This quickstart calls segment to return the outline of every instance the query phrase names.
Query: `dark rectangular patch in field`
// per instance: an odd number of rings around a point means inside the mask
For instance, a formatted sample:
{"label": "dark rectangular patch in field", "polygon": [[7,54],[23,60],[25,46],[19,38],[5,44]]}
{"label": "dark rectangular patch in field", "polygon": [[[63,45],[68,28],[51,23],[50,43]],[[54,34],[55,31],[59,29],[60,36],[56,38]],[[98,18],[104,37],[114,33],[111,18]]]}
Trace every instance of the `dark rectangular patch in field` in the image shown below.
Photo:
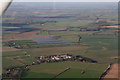
{"label": "dark rectangular patch in field", "polygon": [[39,30],[35,28],[19,28],[13,29],[15,28],[11,29],[7,29],[4,31],[14,31],[25,32],[29,32]]}

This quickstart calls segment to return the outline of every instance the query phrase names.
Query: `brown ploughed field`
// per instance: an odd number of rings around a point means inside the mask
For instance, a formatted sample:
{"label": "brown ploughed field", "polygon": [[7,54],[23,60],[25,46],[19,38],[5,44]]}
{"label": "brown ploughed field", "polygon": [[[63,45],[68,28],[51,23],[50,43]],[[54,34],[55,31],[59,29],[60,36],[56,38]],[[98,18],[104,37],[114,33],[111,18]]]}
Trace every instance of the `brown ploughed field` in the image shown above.
{"label": "brown ploughed field", "polygon": [[113,64],[111,67],[111,68],[108,72],[106,76],[103,78],[119,78],[120,77],[119,73],[120,71],[118,69],[120,65],[120,64]]}

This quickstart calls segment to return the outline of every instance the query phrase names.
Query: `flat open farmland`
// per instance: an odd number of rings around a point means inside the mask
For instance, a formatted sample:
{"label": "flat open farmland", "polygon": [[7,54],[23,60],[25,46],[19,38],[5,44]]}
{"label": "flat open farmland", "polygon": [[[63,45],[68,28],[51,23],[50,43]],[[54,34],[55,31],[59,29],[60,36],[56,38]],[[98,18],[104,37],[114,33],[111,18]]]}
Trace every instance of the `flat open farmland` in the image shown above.
{"label": "flat open farmland", "polygon": [[[62,78],[60,77],[65,78],[69,78],[69,77],[73,78],[77,77],[78,78],[82,77],[80,78],[86,78],[84,77],[89,78],[98,78],[101,74],[108,66],[107,64],[91,64],[87,63],[89,64],[77,62],[61,62],[63,63],[58,63],[44,64],[39,65],[31,67],[30,68],[30,72],[43,73],[53,74],[56,75],[62,72],[64,73],[61,74],[56,78]],[[69,70],[65,72],[64,72],[63,71],[67,69],[68,68],[70,68],[70,70]],[[82,71],[86,72],[82,75]],[[94,74],[91,74],[92,71]],[[49,65],[49,69],[48,67]]]}
{"label": "flat open farmland", "polygon": [[117,3],[72,3],[64,2],[54,4],[49,2],[50,3],[31,3],[27,2],[25,3],[12,3],[12,4],[7,11],[3,16],[2,25],[2,46],[3,68],[3,77],[7,77],[38,78],[91,78],[95,78],[99,79],[100,77],[108,68],[110,66],[111,70],[108,73],[107,78],[112,78],[108,75],[114,74],[116,77],[114,67],[109,64],[117,64],[119,59],[118,55],[118,51],[119,47],[118,48],[119,31],[117,15]]}

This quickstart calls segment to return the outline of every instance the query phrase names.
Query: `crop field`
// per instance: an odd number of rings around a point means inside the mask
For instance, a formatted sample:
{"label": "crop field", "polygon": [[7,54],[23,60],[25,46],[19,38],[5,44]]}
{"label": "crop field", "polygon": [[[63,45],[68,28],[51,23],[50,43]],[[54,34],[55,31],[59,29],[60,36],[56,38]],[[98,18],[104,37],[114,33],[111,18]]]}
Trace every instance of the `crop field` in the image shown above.
{"label": "crop field", "polygon": [[[56,63],[48,64],[44,64],[36,66],[30,67],[30,72],[32,72],[36,73],[34,72],[39,73],[46,73],[51,74],[58,75],[57,77],[58,78],[70,78],[68,77],[73,78],[99,78],[100,74],[109,66],[106,64],[96,64],[98,65],[94,64],[89,64],[88,62],[88,64],[76,62],[64,62],[60,63]],[[69,68],[70,68],[68,71],[64,72],[65,69]],[[61,73],[62,71],[63,73],[59,75],[57,74]],[[84,72],[82,75],[83,70]],[[50,66],[49,67],[49,68],[46,67]],[[75,75],[73,74],[74,72],[75,74]],[[92,72],[93,74],[90,73]]]}
{"label": "crop field", "polygon": [[[21,78],[50,78],[48,79],[55,78],[96,78],[99,80],[100,76],[103,74],[110,64],[117,64],[119,58],[112,58],[118,56],[118,50],[119,28],[117,22],[117,7],[114,5],[117,3],[84,3],[84,5],[82,5],[82,3],[56,3],[56,9],[53,9],[53,5],[51,2],[50,4],[46,3],[39,3],[42,5],[38,5],[38,3],[24,3],[23,4],[19,3],[13,3],[3,17],[3,30],[2,28],[3,34],[2,33],[3,39],[2,37],[3,41],[2,40],[3,46],[2,47],[3,65],[2,63],[4,77],[11,77],[15,76],[20,75]],[[77,56],[81,56],[88,59],[97,61],[95,62],[97,63],[88,62],[84,60],[82,61],[79,57],[79,60],[76,60]],[[66,59],[66,57],[72,58],[70,59]],[[96,5],[100,5],[101,7],[96,6]],[[60,4],[64,4],[61,7]],[[24,5],[21,8],[20,5]],[[12,75],[5,74],[8,73]],[[24,73],[21,75],[22,71]],[[31,5],[35,4],[35,6]],[[85,5],[88,5],[88,7],[86,6]],[[27,8],[27,13],[26,11]]]}
{"label": "crop field", "polygon": [[[28,74],[27,72],[23,78],[53,78],[55,75],[51,74],[40,73],[32,72],[28,72]],[[48,80],[49,80],[50,79],[48,79]]]}
{"label": "crop field", "polygon": [[[75,69],[77,70],[73,69],[70,69],[70,70],[57,77],[58,78],[68,78],[70,75],[70,78],[99,78],[99,74],[100,76],[101,72],[94,71],[88,71],[90,70],[85,71],[87,72],[83,74],[82,71],[84,70],[79,70]],[[93,75],[91,75],[91,72],[92,72],[92,74],[95,74]],[[76,74],[73,74],[74,73]]]}

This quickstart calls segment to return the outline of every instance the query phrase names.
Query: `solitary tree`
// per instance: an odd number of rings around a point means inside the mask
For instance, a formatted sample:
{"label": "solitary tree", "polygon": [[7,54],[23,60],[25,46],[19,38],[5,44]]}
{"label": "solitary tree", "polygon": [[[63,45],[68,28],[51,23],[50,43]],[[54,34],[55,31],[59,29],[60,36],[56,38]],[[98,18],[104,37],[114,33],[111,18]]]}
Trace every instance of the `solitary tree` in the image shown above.
{"label": "solitary tree", "polygon": [[78,38],[78,42],[79,44],[82,38],[80,35],[78,35],[79,39]]}

